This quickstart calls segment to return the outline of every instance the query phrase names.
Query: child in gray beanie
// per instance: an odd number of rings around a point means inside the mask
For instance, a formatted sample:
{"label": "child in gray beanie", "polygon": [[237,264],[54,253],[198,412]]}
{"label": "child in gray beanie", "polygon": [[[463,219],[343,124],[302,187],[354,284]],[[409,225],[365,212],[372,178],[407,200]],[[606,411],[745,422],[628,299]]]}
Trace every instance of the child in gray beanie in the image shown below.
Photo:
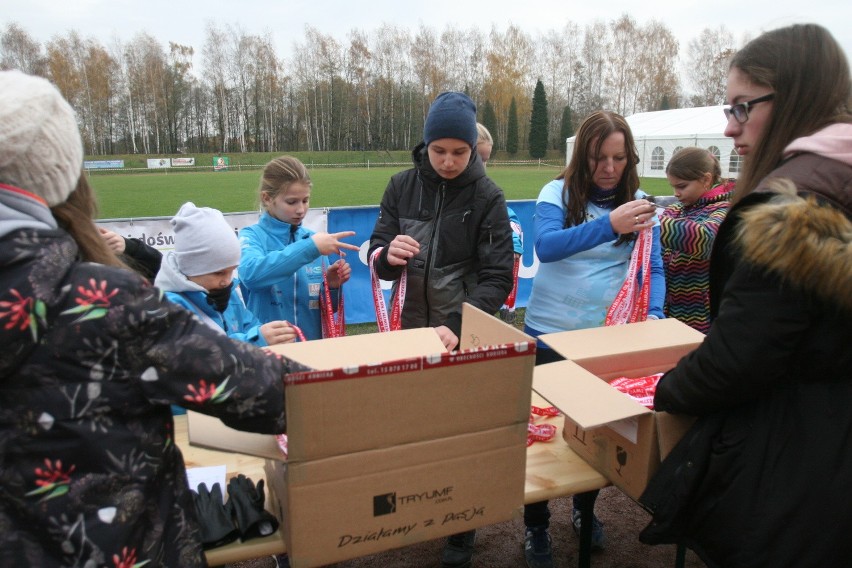
{"label": "child in gray beanie", "polygon": [[234,280],[234,272],[240,261],[241,250],[239,241],[233,228],[229,225],[220,211],[206,207],[197,207],[193,202],[186,202],[171,220],[175,233],[175,250],[166,253],[154,284],[164,291],[168,299],[192,311],[208,326],[233,338],[261,346],[293,341],[296,337],[295,329],[286,321],[271,321],[263,325],[245,305]]}

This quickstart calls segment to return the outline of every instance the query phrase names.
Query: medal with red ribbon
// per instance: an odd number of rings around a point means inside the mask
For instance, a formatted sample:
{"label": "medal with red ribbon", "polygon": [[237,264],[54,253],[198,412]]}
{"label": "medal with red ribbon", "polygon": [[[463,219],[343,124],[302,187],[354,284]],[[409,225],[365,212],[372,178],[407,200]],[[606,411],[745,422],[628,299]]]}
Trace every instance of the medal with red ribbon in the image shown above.
{"label": "medal with red ribbon", "polygon": [[341,337],[345,336],[345,325],[344,296],[342,292],[342,283],[338,291],[338,302],[337,317],[335,318],[327,276],[327,270],[324,259],[322,264],[323,276],[323,292],[320,297],[321,325],[323,338],[328,338]]}
{"label": "medal with red ribbon", "polygon": [[504,304],[504,306],[510,309],[514,308],[516,303],[516,299],[518,286],[518,277],[519,273],[520,257],[515,258],[513,266],[513,287],[511,291]]}
{"label": "medal with red ribbon", "polygon": [[549,441],[554,438],[557,428],[551,424],[534,424],[535,416],[554,417],[560,414],[558,409],[552,406],[548,407],[540,407],[533,405],[531,411],[528,427],[526,447],[528,447],[537,442],[542,442]]}
{"label": "medal with red ribbon", "polygon": [[407,285],[407,273],[404,268],[396,286],[396,293],[392,300],[391,312],[389,317],[383,293],[381,289],[380,279],[375,269],[375,264],[384,247],[376,249],[370,256],[369,263],[371,277],[372,291],[377,323],[379,332],[395,331],[401,329],[401,315],[403,307]]}
{"label": "medal with red ribbon", "polygon": [[[650,259],[652,244],[652,228],[646,228],[639,232],[631,256],[626,277],[606,315],[605,326],[643,321],[647,318],[651,277],[650,272]],[[640,271],[642,276],[641,286],[637,284]]]}

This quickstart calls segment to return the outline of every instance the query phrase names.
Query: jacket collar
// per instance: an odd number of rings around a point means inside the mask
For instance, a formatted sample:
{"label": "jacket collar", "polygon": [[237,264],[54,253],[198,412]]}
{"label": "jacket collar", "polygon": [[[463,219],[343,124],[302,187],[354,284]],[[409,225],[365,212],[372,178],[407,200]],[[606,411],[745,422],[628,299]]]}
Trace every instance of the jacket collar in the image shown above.
{"label": "jacket collar", "polygon": [[[781,277],[788,283],[852,314],[852,253],[852,222],[840,209],[824,203],[818,203],[816,197],[797,195],[793,184],[783,184],[775,188],[777,193],[767,201],[744,209],[736,238],[747,261]],[[744,203],[753,196],[746,196]]]}

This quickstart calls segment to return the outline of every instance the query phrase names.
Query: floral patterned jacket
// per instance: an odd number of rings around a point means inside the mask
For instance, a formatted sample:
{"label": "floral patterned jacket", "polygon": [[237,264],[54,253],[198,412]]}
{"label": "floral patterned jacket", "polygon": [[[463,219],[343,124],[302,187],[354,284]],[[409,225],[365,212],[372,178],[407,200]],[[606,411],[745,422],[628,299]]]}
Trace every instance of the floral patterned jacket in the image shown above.
{"label": "floral patterned jacket", "polygon": [[0,504],[0,566],[132,567],[137,566],[206,566],[182,456],[173,441],[170,403],[215,416],[234,428],[265,433],[285,432],[283,376],[297,365],[210,330],[187,311],[163,299],[161,293],[132,272],[77,260],[77,244],[62,230],[19,229],[0,237]]}

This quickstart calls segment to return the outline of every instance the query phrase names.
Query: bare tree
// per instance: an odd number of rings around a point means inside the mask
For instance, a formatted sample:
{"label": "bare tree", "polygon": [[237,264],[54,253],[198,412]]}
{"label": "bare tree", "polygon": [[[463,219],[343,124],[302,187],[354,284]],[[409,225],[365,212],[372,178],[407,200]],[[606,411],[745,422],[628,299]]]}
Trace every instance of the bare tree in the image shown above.
{"label": "bare tree", "polygon": [[693,106],[710,106],[724,103],[725,91],[725,86],[728,70],[728,63],[735,50],[733,35],[722,25],[715,29],[705,28],[698,38],[691,40],[688,47],[687,76],[695,92],[691,100]]}
{"label": "bare tree", "polygon": [[640,30],[640,48],[635,56],[637,63],[637,79],[634,84],[633,105],[630,113],[659,110],[664,96],[669,102],[676,101],[679,90],[679,82],[676,67],[679,45],[671,31],[663,24],[652,20]]}
{"label": "bare tree", "polygon": [[13,22],[7,25],[6,29],[0,32],[0,70],[17,69],[29,74],[42,76],[46,74],[45,59],[41,45],[32,39],[29,34]]}
{"label": "bare tree", "polygon": [[224,32],[212,24],[207,24],[205,44],[202,52],[204,64],[204,79],[213,96],[213,102],[214,120],[218,129],[219,142],[216,149],[226,153],[229,149],[229,134],[231,129],[230,100],[231,94],[228,82],[228,53],[226,47],[227,38]]}
{"label": "bare tree", "polygon": [[538,39],[536,47],[537,54],[535,60],[537,64],[534,71],[542,80],[545,90],[548,94],[548,138],[553,147],[558,147],[561,116],[564,108],[572,104],[576,82],[575,72],[576,68],[575,63],[579,55],[579,39],[581,35],[578,26],[568,21],[560,32],[551,30]]}

